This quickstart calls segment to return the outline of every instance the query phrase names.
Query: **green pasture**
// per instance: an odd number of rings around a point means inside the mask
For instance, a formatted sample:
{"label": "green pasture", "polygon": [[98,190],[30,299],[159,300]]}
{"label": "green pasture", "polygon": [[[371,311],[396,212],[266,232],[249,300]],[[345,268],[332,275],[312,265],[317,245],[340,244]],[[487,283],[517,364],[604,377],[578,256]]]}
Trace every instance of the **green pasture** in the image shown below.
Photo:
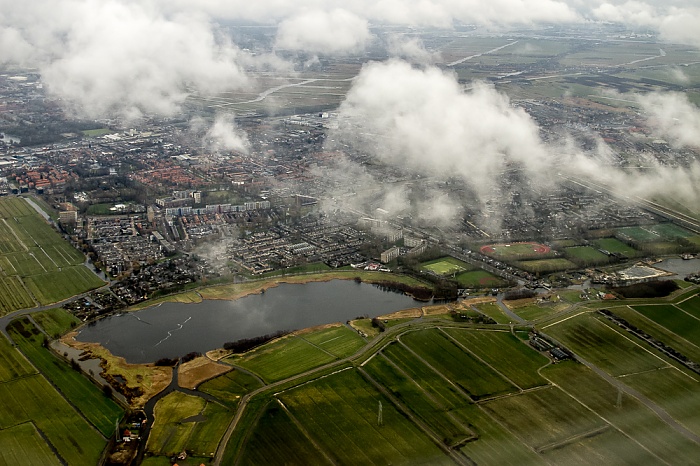
{"label": "green pasture", "polygon": [[147,450],[157,455],[171,456],[186,450],[197,456],[212,456],[233,415],[231,411],[215,403],[208,402],[202,398],[175,391],[169,394],[157,402],[154,411],[155,420],[146,446]]}
{"label": "green pasture", "polygon": [[587,246],[577,246],[564,249],[564,253],[570,261],[586,266],[591,265],[604,264],[610,262],[610,258],[593,247]]}
{"label": "green pasture", "polygon": [[484,406],[495,419],[509,430],[522,441],[534,449],[540,449],[573,436],[584,434],[605,425],[604,421],[579,404],[565,393],[556,387],[548,387],[525,393],[515,396],[502,398],[488,402]]}
{"label": "green pasture", "polygon": [[635,249],[628,245],[615,238],[602,238],[594,241],[597,247],[612,253],[617,253],[622,254],[628,258],[636,257],[639,253]]}
{"label": "green pasture", "polygon": [[19,277],[13,276],[7,277],[0,277],[0,316],[19,309],[24,309],[34,307],[36,304],[24,287]]}
{"label": "green pasture", "polygon": [[401,341],[425,360],[436,370],[465,390],[473,399],[477,399],[517,390],[516,388],[472,355],[464,351],[444,333],[436,328],[407,333],[401,337]]}
{"label": "green pasture", "polygon": [[419,266],[421,270],[428,270],[438,275],[447,275],[472,270],[475,268],[468,264],[451,257],[442,258],[422,263]]}
{"label": "green pasture", "polygon": [[499,324],[507,324],[512,322],[511,318],[507,316],[498,304],[494,303],[481,303],[473,306],[481,312],[494,320]]}
{"label": "green pasture", "polygon": [[12,347],[10,343],[4,336],[0,336],[0,383],[7,382],[18,378],[37,373],[25,357],[17,349]]}
{"label": "green pasture", "polygon": [[661,305],[633,306],[633,309],[677,335],[700,348],[700,319],[696,318],[673,305],[659,304]]}
{"label": "green pasture", "polygon": [[28,466],[43,465],[49,466],[52,465],[60,466],[62,464],[52,451],[47,443],[41,436],[37,430],[35,425],[30,422],[26,422],[6,429],[0,429],[0,464],[11,465],[24,465]]}
{"label": "green pasture", "polygon": [[[333,460],[340,464],[452,464],[445,455],[422,431],[395,408],[393,404],[355,371],[351,369],[318,379],[285,392],[278,396],[294,417]],[[380,401],[382,406],[382,424],[378,424],[378,408]]]}
{"label": "green pasture", "polygon": [[344,325],[340,325],[310,333],[300,335],[300,337],[308,342],[340,359],[350,356],[366,345],[366,341],[355,331]]}
{"label": "green pasture", "polygon": [[617,376],[663,368],[668,366],[667,362],[660,357],[647,351],[640,341],[629,335],[623,330],[619,330],[590,315],[584,314],[561,322],[545,329],[546,333],[550,334],[574,352],[585,356],[586,359],[612,375]]}
{"label": "green pasture", "polygon": [[279,464],[304,466],[311,464],[326,464],[321,453],[316,448],[300,430],[287,413],[274,399],[267,406],[248,436],[239,458],[239,464],[260,465],[275,465]]}
{"label": "green pasture", "polygon": [[38,300],[42,304],[49,304],[61,301],[70,297],[81,293],[104,285],[104,282],[84,266],[76,266],[62,269],[60,272],[52,272],[29,276],[25,278],[26,286]]}
{"label": "green pasture", "polygon": [[28,320],[24,318],[12,322],[8,327],[9,332],[15,342],[24,354],[41,373],[56,386],[61,393],[105,436],[109,436],[114,432],[115,420],[121,418],[124,410],[110,398],[106,397],[100,389],[79,372],[71,368],[69,364],[58,358],[49,350],[41,345],[46,337]]}
{"label": "green pasture", "polygon": [[234,368],[233,370],[209,380],[198,386],[198,390],[216,397],[232,409],[236,408],[242,396],[262,386],[258,379],[247,373]]}
{"label": "green pasture", "polygon": [[491,367],[499,372],[521,389],[526,389],[548,384],[546,380],[538,374],[537,370],[551,361],[507,331],[492,331],[472,330],[453,328],[445,328],[444,331],[481,359]]}
{"label": "green pasture", "polygon": [[43,328],[45,332],[53,338],[60,336],[82,322],[79,319],[66,310],[59,308],[55,308],[31,314],[32,318]]}
{"label": "green pasture", "polygon": [[[700,446],[691,441],[663,421],[651,410],[635,398],[624,393],[620,394],[617,388],[613,386],[586,367],[571,360],[546,367],[542,372],[545,376],[598,415],[606,419],[614,426],[663,461],[669,463],[692,464],[700,453]],[[644,449],[638,453],[642,459],[647,458]],[[620,380],[626,383],[626,378]]]}
{"label": "green pasture", "polygon": [[284,379],[321,365],[334,361],[335,357],[304,340],[295,336],[290,336],[269,343],[244,354],[231,356],[223,360],[223,362],[242,367],[258,375],[268,383]]}
{"label": "green pasture", "polygon": [[40,430],[56,449],[61,458],[69,465],[97,464],[106,442],[94,428],[78,414],[45,378],[40,375],[33,375],[0,384],[0,397],[3,401],[3,408],[0,412],[0,432],[10,427],[30,421]]}
{"label": "green pasture", "polygon": [[476,436],[470,429],[467,422],[463,422],[453,413],[448,412],[448,406],[443,405],[438,399],[429,395],[407,374],[383,356],[377,355],[362,367],[369,376],[387,389],[391,395],[424,422],[448,446],[456,445]]}
{"label": "green pasture", "polygon": [[526,271],[533,273],[547,273],[575,269],[578,267],[572,262],[563,258],[555,258],[551,259],[545,259],[521,261],[517,263],[518,267]]}
{"label": "green pasture", "polygon": [[474,270],[461,273],[455,277],[456,281],[465,288],[491,288],[504,286],[508,283],[499,277],[498,277],[483,270]]}
{"label": "green pasture", "polygon": [[700,319],[700,295],[696,295],[691,298],[676,304],[679,308],[699,319]]}

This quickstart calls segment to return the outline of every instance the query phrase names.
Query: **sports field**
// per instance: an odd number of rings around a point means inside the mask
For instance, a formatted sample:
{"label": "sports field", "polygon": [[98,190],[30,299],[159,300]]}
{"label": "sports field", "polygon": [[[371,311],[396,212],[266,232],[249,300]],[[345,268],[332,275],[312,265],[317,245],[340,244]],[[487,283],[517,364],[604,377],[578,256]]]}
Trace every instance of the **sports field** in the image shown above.
{"label": "sports field", "polygon": [[589,246],[577,246],[564,249],[564,253],[569,260],[583,266],[595,265],[608,263],[611,259],[606,255],[594,248]]}
{"label": "sports field", "polygon": [[464,262],[458,260],[452,257],[445,257],[420,264],[420,270],[427,270],[438,275],[449,275],[466,271],[473,270],[474,267]]}
{"label": "sports field", "polygon": [[499,277],[483,270],[473,270],[458,274],[455,278],[458,283],[466,288],[491,288],[504,286],[508,283]]}
{"label": "sports field", "polygon": [[637,242],[648,242],[671,241],[683,238],[689,238],[695,235],[693,233],[677,225],[670,223],[665,223],[661,224],[620,228],[617,230],[617,234]]}
{"label": "sports field", "polygon": [[551,248],[545,245],[533,242],[519,242],[517,243],[502,243],[487,245],[480,248],[481,253],[492,257],[504,260],[521,260],[530,258],[534,258],[547,255],[551,252]]}
{"label": "sports field", "polygon": [[2,198],[0,202],[0,314],[23,308],[29,308],[39,304],[47,304],[59,301],[105,284],[83,265],[84,257],[64,240],[23,198]]}
{"label": "sports field", "polygon": [[564,258],[552,258],[554,259],[527,260],[518,262],[517,265],[524,270],[533,273],[545,273],[552,272],[575,269],[577,268],[576,264]]}
{"label": "sports field", "polygon": [[599,248],[607,251],[611,253],[617,253],[622,254],[628,258],[632,258],[640,254],[633,248],[615,238],[602,238],[595,241],[595,245]]}

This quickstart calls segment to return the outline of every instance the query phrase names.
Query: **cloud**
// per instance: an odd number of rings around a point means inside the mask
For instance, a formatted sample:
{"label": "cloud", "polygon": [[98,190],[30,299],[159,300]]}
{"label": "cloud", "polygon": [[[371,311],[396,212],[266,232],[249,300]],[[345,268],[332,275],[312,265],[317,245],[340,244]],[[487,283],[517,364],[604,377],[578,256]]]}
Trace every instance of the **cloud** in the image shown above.
{"label": "cloud", "polygon": [[318,10],[309,10],[286,19],[279,24],[275,45],[275,48],[312,53],[333,54],[344,54],[362,51],[372,38],[367,20],[343,9],[335,9],[330,11]]}
{"label": "cloud", "polygon": [[660,93],[656,92],[643,95],[638,95],[634,97],[641,105],[648,118],[648,124],[661,136],[668,139],[671,144],[677,147],[689,147],[700,148],[700,109],[689,101],[687,95],[680,93],[668,92]]}
{"label": "cloud", "polygon": [[231,114],[218,114],[214,122],[204,137],[204,144],[208,149],[216,151],[236,151],[244,153],[248,153],[250,147],[250,143],[246,133],[238,128],[234,121],[234,116]]}
{"label": "cloud", "polygon": [[412,63],[421,64],[431,64],[440,60],[440,53],[432,53],[426,50],[420,37],[408,37],[404,35],[395,34],[387,36],[387,50],[391,56],[403,59]]}

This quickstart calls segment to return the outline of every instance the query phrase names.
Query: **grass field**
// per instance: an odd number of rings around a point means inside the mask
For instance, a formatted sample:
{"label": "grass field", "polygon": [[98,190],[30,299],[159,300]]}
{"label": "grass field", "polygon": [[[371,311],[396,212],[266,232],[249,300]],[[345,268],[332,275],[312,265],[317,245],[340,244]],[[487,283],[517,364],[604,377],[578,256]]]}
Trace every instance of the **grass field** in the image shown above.
{"label": "grass field", "polygon": [[526,389],[548,384],[546,380],[538,374],[537,370],[550,362],[547,358],[543,356],[509,332],[503,331],[480,331],[452,328],[444,328],[445,332],[483,360],[490,366],[498,371],[521,389]]}
{"label": "grass field", "polygon": [[617,230],[618,234],[638,242],[654,242],[674,240],[682,238],[689,238],[695,235],[691,232],[677,225],[670,223],[665,223],[649,226],[641,226],[621,228]]}
{"label": "grass field", "polygon": [[564,253],[568,259],[578,264],[585,266],[603,264],[610,262],[610,258],[593,247],[587,246],[577,246],[564,249]]}
{"label": "grass field", "polygon": [[699,319],[700,319],[700,294],[693,297],[677,304],[677,306],[686,312]]}
{"label": "grass field", "polygon": [[[394,408],[393,404],[351,368],[282,393],[279,398],[313,438],[334,461],[341,464],[452,464],[435,444],[411,422]],[[382,403],[382,426],[377,423],[378,404]]]}
{"label": "grass field", "polygon": [[35,306],[37,302],[41,304],[53,303],[105,284],[81,264],[85,261],[83,255],[71,246],[22,198],[2,198],[0,202],[0,314]]}
{"label": "grass field", "polygon": [[504,260],[521,260],[545,256],[551,252],[549,247],[538,243],[530,242],[523,242],[521,243],[505,243],[488,245],[480,248],[481,253],[496,258]]}
{"label": "grass field", "polygon": [[299,337],[340,359],[350,356],[366,345],[366,341],[357,333],[344,325],[338,325],[325,329],[309,333],[300,334]]}
{"label": "grass field", "polygon": [[700,347],[700,319],[696,318],[673,305],[669,304],[668,305],[660,304],[661,305],[633,306],[633,309],[679,336],[699,347]]}
{"label": "grass field", "polygon": [[115,420],[122,417],[123,409],[111,399],[104,396],[101,390],[80,373],[74,370],[66,363],[55,356],[47,349],[41,345],[45,337],[27,318],[13,321],[8,327],[11,336],[21,350],[40,372],[57,387],[60,391],[103,435],[108,436],[114,432]]}
{"label": "grass field", "polygon": [[586,359],[612,375],[617,376],[658,369],[669,366],[667,362],[649,351],[624,333],[618,331],[592,315],[580,315],[545,329],[547,333],[552,335],[576,353],[585,355]]}
{"label": "grass field", "polygon": [[213,395],[223,402],[232,409],[236,408],[239,402],[241,396],[262,386],[260,382],[254,376],[236,369],[214,378],[200,385],[197,390]]}
{"label": "grass field", "polygon": [[603,421],[556,387],[548,387],[542,389],[485,403],[486,409],[503,425],[526,444],[535,449],[540,449],[573,436],[583,434],[605,426]]}
{"label": "grass field", "polygon": [[80,320],[64,309],[59,308],[55,308],[44,311],[33,313],[32,318],[43,328],[45,332],[53,338],[56,338],[71,329],[81,322]]}
{"label": "grass field", "polygon": [[414,351],[434,368],[462,388],[474,399],[478,399],[499,394],[515,391],[516,388],[472,355],[465,352],[446,335],[437,329],[429,329],[409,333],[401,337],[401,341]]}
{"label": "grass field", "polygon": [[451,257],[445,257],[427,262],[425,262],[420,264],[420,269],[430,271],[438,275],[449,275],[466,271],[473,270],[475,267]]}
{"label": "grass field", "polygon": [[455,277],[456,281],[465,288],[491,288],[504,286],[508,283],[504,280],[483,270],[473,270],[461,273]]}
{"label": "grass field", "polygon": [[524,270],[533,273],[546,273],[567,270],[575,269],[578,267],[572,262],[563,258],[555,258],[553,259],[546,259],[522,261],[518,262],[517,265]]}
{"label": "grass field", "polygon": [[474,432],[468,427],[468,423],[462,421],[456,416],[448,411],[448,406],[443,405],[438,398],[427,395],[420,385],[415,382],[403,371],[383,356],[376,356],[362,367],[370,377],[388,389],[391,394],[420,419],[427,424],[430,429],[449,446],[457,445],[475,436]]}
{"label": "grass field", "polygon": [[617,253],[622,254],[628,258],[632,258],[638,256],[639,254],[635,249],[628,245],[615,238],[602,238],[595,241],[595,245],[599,248],[607,251],[613,253]]}
{"label": "grass field", "polygon": [[9,341],[3,336],[0,339],[0,383],[9,381],[32,374],[36,374],[37,372],[23,355],[10,345]]}
{"label": "grass field", "polygon": [[[550,366],[543,370],[544,376],[551,380],[594,412],[605,419],[632,439],[645,447],[637,450],[637,454],[630,454],[632,458],[648,459],[645,450],[670,464],[692,464],[700,454],[700,446],[686,438],[663,421],[653,412],[633,397],[623,394],[618,405],[618,390],[586,367],[571,361]],[[650,464],[650,461],[643,461],[639,464]]]}
{"label": "grass field", "polygon": [[269,343],[253,350],[241,356],[235,355],[221,361],[242,367],[258,375],[268,383],[283,379],[332,361],[337,358],[304,340],[295,336],[291,336]]}
{"label": "grass field", "polygon": [[523,319],[527,321],[534,321],[554,314],[567,306],[565,305],[558,305],[551,303],[538,304],[532,303],[524,305],[511,309],[515,313]]}
{"label": "grass field", "polygon": [[41,465],[60,465],[62,464],[38,432],[35,425],[30,422],[26,422],[4,430],[0,430],[0,464],[11,465],[24,465],[28,466]]}
{"label": "grass field", "polygon": [[147,444],[147,450],[156,455],[171,456],[185,450],[197,456],[212,456],[233,415],[228,409],[195,396],[188,395],[181,392],[172,392],[157,402],[153,413],[155,420]]}
{"label": "grass field", "polygon": [[279,464],[304,466],[312,464],[332,464],[322,460],[323,456],[301,431],[278,402],[273,400],[268,405],[260,417],[246,441],[244,448],[240,455],[240,464],[257,465],[275,465]]}
{"label": "grass field", "polygon": [[507,324],[512,322],[511,318],[507,316],[497,303],[480,303],[480,304],[473,305],[481,312],[490,317],[500,324]]}

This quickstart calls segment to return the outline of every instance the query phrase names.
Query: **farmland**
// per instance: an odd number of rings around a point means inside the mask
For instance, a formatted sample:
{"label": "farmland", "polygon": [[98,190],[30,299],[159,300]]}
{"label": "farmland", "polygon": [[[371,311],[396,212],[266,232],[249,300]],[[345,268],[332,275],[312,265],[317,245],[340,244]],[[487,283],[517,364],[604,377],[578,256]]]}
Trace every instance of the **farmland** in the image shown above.
{"label": "farmland", "polygon": [[645,306],[633,306],[633,309],[691,343],[700,347],[700,320],[687,313],[673,305],[649,305]]}
{"label": "farmland", "polygon": [[0,315],[19,309],[30,308],[38,304],[50,304],[105,284],[83,265],[84,257],[67,243],[23,198],[5,198],[0,200]]}
{"label": "farmland", "polygon": [[0,444],[2,447],[0,450],[0,463],[8,465],[60,465],[61,463],[41,437],[35,426],[30,422],[26,422],[0,431]]}
{"label": "farmland", "polygon": [[338,358],[343,358],[353,354],[366,344],[365,340],[358,335],[358,333],[343,325],[334,326],[310,333],[299,334],[300,338],[329,353]]}
{"label": "farmland", "polygon": [[235,369],[199,385],[198,390],[216,397],[232,409],[236,408],[241,396],[261,386],[261,383],[254,376],[236,369]]}
{"label": "farmland", "polygon": [[472,271],[462,272],[455,277],[456,281],[465,288],[489,288],[505,286],[507,282],[499,277],[498,277],[483,270],[474,270]]}

